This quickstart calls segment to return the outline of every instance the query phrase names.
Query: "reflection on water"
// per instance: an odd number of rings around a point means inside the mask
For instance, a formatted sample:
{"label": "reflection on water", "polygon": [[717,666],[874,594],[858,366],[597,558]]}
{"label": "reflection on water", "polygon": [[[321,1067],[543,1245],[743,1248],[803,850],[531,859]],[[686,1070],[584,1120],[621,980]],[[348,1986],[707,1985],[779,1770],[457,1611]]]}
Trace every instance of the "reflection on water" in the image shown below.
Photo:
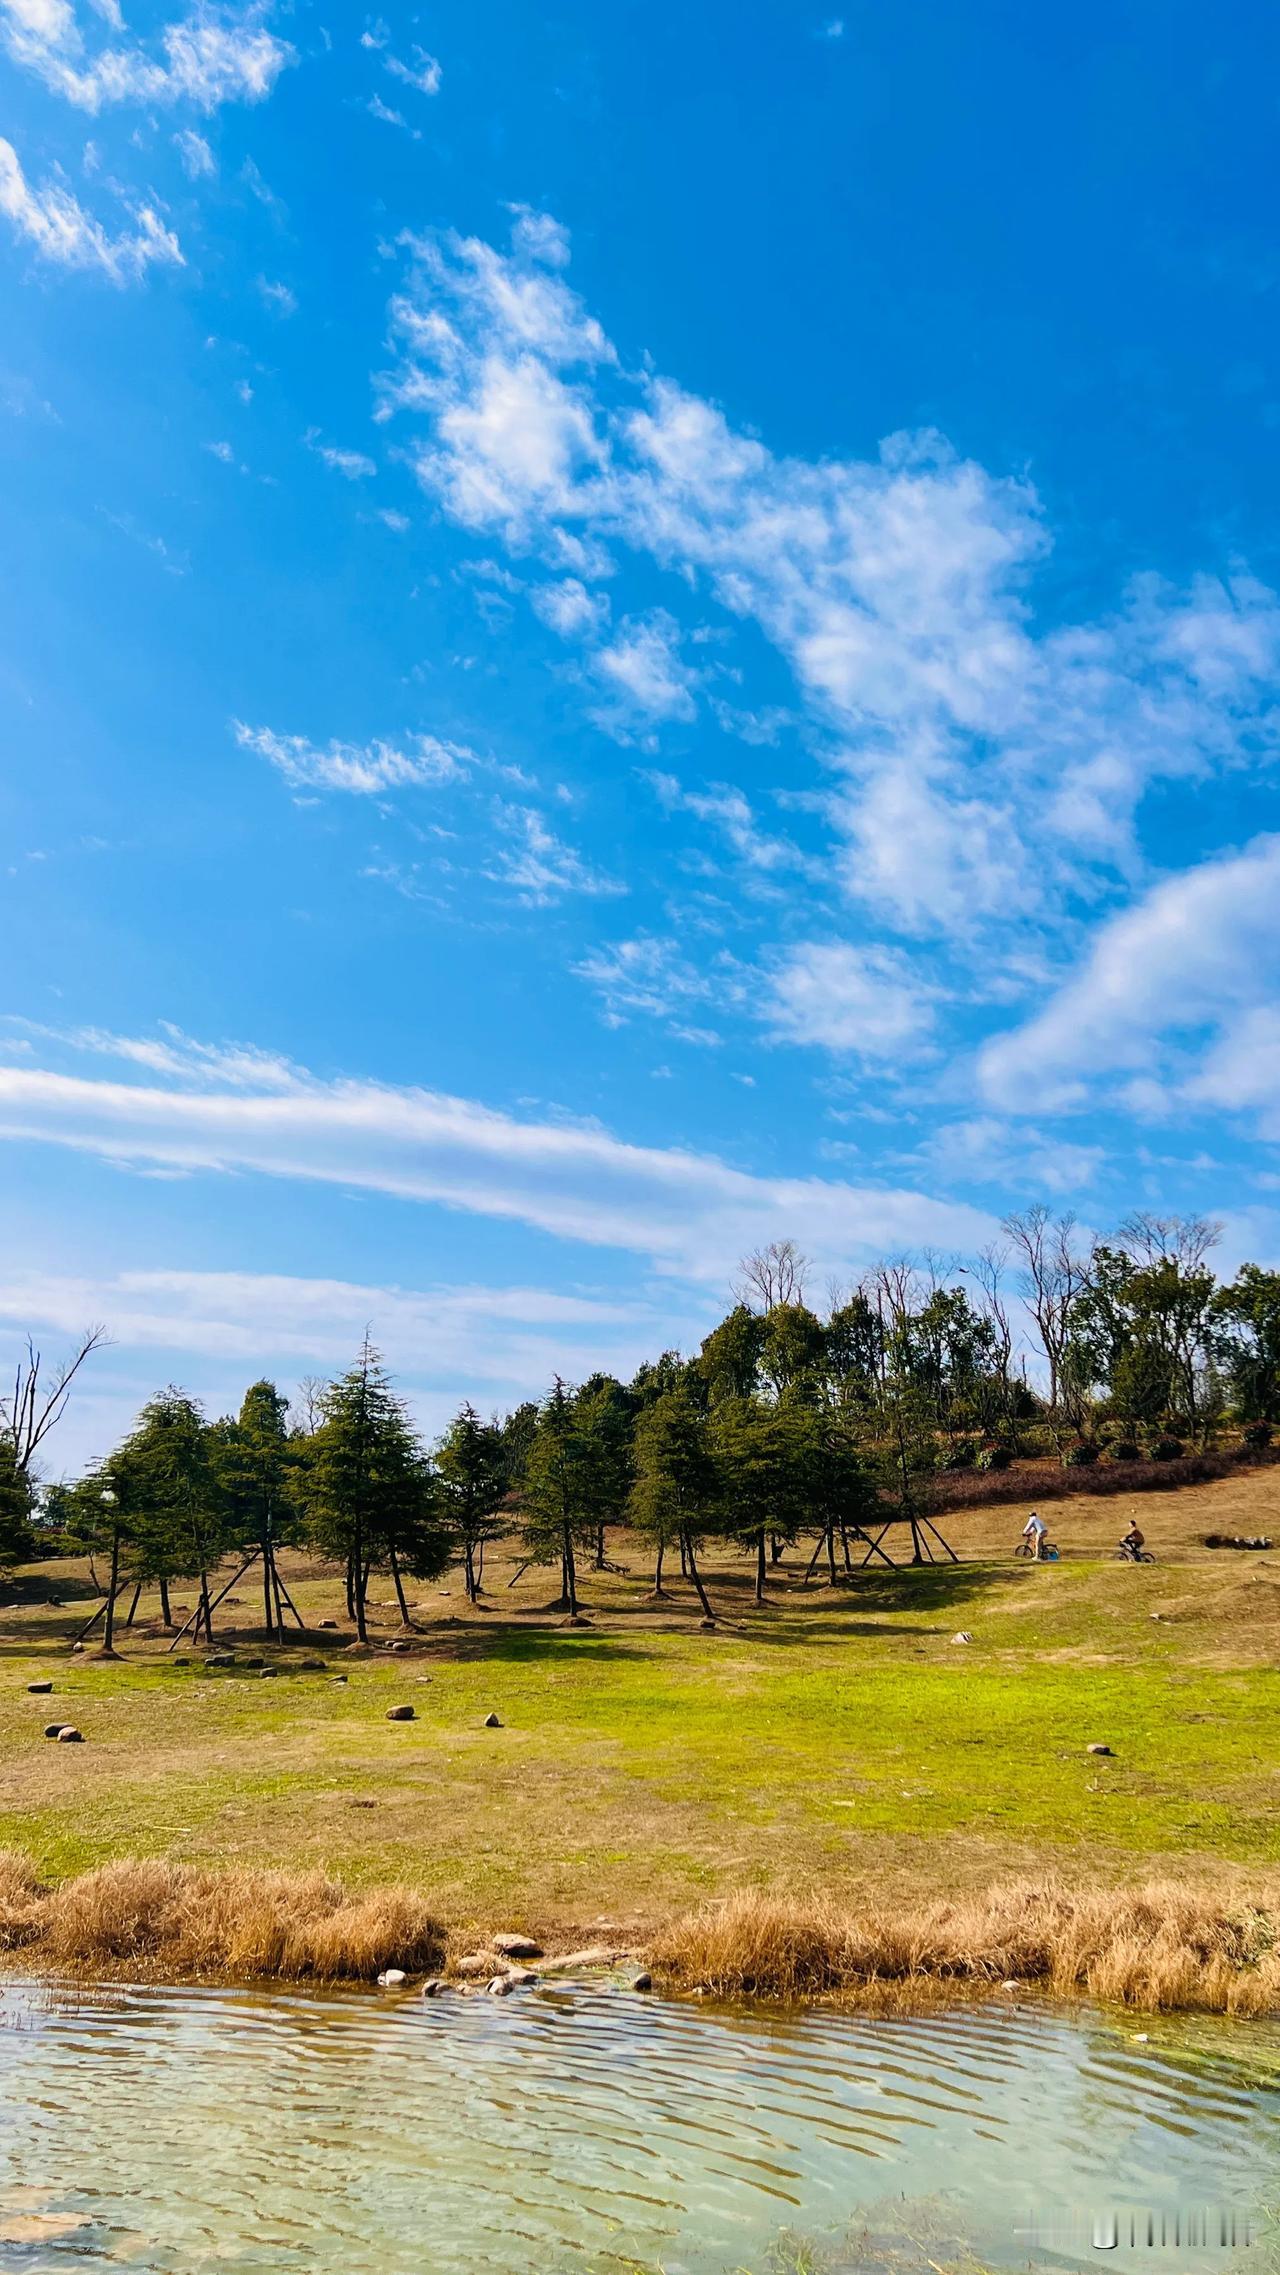
{"label": "reflection on water", "polygon": [[[651,2000],[618,1986],[541,1987],[510,1999],[158,1989],[43,1991],[0,1985],[0,2266],[7,2270],[225,2270],[227,2275],[564,2275],[641,2267],[685,2275],[781,2265],[953,2265],[966,2243],[983,2263],[1166,2268],[1225,2266],[1221,2246],[1158,2251],[1126,2240],[1101,2257],[1062,2223],[1112,2213],[1242,2212],[1280,2171],[1280,2033],[1263,2026],[1135,2026],[1009,2007],[890,2022],[820,2014],[754,2015]],[[786,2233],[818,2239],[814,2254],[770,2259]],[[1050,2249],[1030,2244],[1032,2222],[1049,2231]]]}

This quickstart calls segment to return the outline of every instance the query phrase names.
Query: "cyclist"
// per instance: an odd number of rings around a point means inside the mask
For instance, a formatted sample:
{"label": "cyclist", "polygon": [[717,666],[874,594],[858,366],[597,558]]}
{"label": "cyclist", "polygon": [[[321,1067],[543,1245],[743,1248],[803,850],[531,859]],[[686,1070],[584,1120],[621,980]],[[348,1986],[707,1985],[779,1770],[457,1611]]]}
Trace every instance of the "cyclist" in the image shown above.
{"label": "cyclist", "polygon": [[1032,1511],[1023,1529],[1021,1537],[1029,1542],[1034,1560],[1042,1560],[1043,1549],[1047,1534],[1047,1526],[1037,1512]]}
{"label": "cyclist", "polygon": [[1136,1562],[1140,1560],[1141,1553],[1144,1547],[1144,1536],[1135,1518],[1120,1542],[1120,1547],[1129,1559]]}

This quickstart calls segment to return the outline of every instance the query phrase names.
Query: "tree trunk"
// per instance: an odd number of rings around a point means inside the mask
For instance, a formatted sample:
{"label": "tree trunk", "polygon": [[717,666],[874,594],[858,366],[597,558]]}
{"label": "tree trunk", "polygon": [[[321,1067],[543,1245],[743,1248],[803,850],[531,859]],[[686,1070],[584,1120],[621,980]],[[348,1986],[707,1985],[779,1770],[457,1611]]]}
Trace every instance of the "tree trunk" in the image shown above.
{"label": "tree trunk", "polygon": [[172,1621],[168,1588],[168,1581],[166,1576],[161,1576],[158,1584],[159,1588],[162,1622],[166,1630],[172,1627]]}
{"label": "tree trunk", "polygon": [[655,1597],[663,1597],[665,1592],[662,1586],[662,1577],[665,1545],[660,1538],[657,1544],[653,1593]]}
{"label": "tree trunk", "polygon": [[682,1529],[679,1538],[680,1557],[681,1567],[681,1576],[687,1578],[689,1575],[689,1560],[685,1535]]}
{"label": "tree trunk", "polygon": [[837,1576],[834,1547],[834,1522],[827,1527],[825,1539],[829,1571],[829,1581],[832,1586],[836,1586]]}
{"label": "tree trunk", "polygon": [[464,1544],[464,1583],[466,1598],[473,1604],[476,1600],[479,1592],[475,1564],[474,1547],[469,1538]]}
{"label": "tree trunk", "polygon": [[356,1622],[358,1640],[363,1644],[368,1642],[367,1619],[367,1593],[368,1575],[362,1560],[361,1553],[358,1549],[355,1583],[355,1601],[354,1614]]}
{"label": "tree trunk", "polygon": [[762,1605],[765,1601],[766,1557],[766,1539],[765,1530],[761,1527],[756,1538],[755,1602]]}
{"label": "tree trunk", "polygon": [[390,1552],[390,1559],[393,1578],[403,1626],[408,1630],[412,1624],[406,1599],[396,1552],[393,1546]]}
{"label": "tree trunk", "polygon": [[709,1619],[714,1619],[715,1615],[708,1599],[696,1559],[696,1555],[691,1536],[682,1532],[682,1546],[684,1550],[688,1575],[692,1580],[705,1616]]}
{"label": "tree trunk", "polygon": [[114,1622],[115,1602],[119,1584],[119,1530],[117,1525],[113,1530],[112,1539],[110,1578],[105,1613],[104,1637],[102,1656],[114,1657]]}
{"label": "tree trunk", "polygon": [[213,1640],[207,1570],[202,1568],[200,1574],[200,1613],[199,1618],[203,1623],[207,1644],[212,1648]]}
{"label": "tree trunk", "polygon": [[772,1565],[776,1566],[781,1562],[784,1548],[784,1543],[781,1537],[774,1532],[770,1537],[770,1560]]}
{"label": "tree trunk", "polygon": [[261,1550],[264,1620],[268,1638],[273,1640],[277,1632],[276,1607],[273,1602],[272,1584],[273,1578],[273,1557],[269,1534],[264,1534]]}
{"label": "tree trunk", "polygon": [[846,1525],[842,1522],[840,1527],[844,1567],[846,1575],[852,1576],[852,1565],[850,1552],[848,1531]]}
{"label": "tree trunk", "polygon": [[564,1592],[567,1609],[571,1616],[576,1615],[578,1607],[576,1588],[576,1567],[572,1531],[566,1527],[563,1537]]}
{"label": "tree trunk", "polygon": [[356,1567],[354,1553],[349,1551],[346,1566],[346,1598],[348,1617],[354,1621],[357,1617],[356,1598]]}

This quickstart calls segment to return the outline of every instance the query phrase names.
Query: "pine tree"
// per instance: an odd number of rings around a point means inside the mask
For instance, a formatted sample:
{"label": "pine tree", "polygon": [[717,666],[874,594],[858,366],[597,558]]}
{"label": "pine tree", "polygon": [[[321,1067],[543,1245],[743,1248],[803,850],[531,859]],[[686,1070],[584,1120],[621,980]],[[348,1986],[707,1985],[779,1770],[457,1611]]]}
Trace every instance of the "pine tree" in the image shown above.
{"label": "pine tree", "polygon": [[576,1549],[592,1538],[594,1510],[589,1465],[589,1448],[580,1426],[574,1403],[559,1377],[540,1412],[538,1428],[529,1451],[521,1494],[525,1543],[531,1560],[542,1563],[560,1562],[562,1581],[561,1595],[555,1607],[575,1616],[578,1611]]}
{"label": "pine tree", "polygon": [[671,1544],[678,1544],[707,1619],[714,1617],[697,1563],[698,1542],[716,1525],[720,1499],[720,1477],[710,1444],[706,1420],[684,1386],[660,1394],[639,1416],[634,1437],[635,1478],[628,1503],[633,1524],[650,1539],[656,1549],[655,1594],[661,1593],[663,1555]]}
{"label": "pine tree", "polygon": [[308,1443],[302,1483],[311,1538],[322,1553],[346,1563],[348,1607],[361,1642],[367,1641],[367,1598],[370,1573],[375,1563],[390,1563],[404,1624],[410,1624],[402,1579],[402,1567],[425,1579],[445,1568],[449,1540],[435,1508],[430,1474],[418,1439],[377,1352],[366,1338],[356,1365],[327,1388],[323,1403],[323,1421]]}
{"label": "pine tree", "polygon": [[580,1388],[574,1400],[575,1418],[580,1438],[596,1570],[607,1569],[606,1529],[625,1522],[630,1489],[634,1474],[633,1456],[634,1408],[631,1396],[614,1377],[597,1374]]}
{"label": "pine tree", "polygon": [[102,1465],[96,1482],[114,1495],[112,1526],[114,1553],[123,1549],[126,1570],[135,1581],[156,1580],[165,1588],[172,1577],[199,1578],[200,1600],[194,1627],[213,1643],[209,1576],[227,1547],[227,1510],[213,1434],[196,1401],[172,1385],[144,1404],[133,1431]]}
{"label": "pine tree", "polygon": [[507,1452],[499,1425],[483,1423],[469,1401],[463,1405],[436,1450],[435,1460],[442,1514],[463,1561],[467,1600],[475,1602],[482,1591],[485,1546],[501,1537],[507,1528],[502,1511],[508,1493]]}
{"label": "pine tree", "polygon": [[229,1541],[246,1553],[255,1549],[260,1557],[265,1625],[270,1636],[284,1637],[284,1595],[276,1564],[276,1550],[296,1536],[299,1521],[298,1484],[299,1455],[288,1431],[288,1401],[269,1380],[258,1380],[246,1391],[238,1418],[217,1425],[214,1442],[227,1501]]}
{"label": "pine tree", "polygon": [[724,1499],[723,1520],[726,1532],[752,1549],[755,1561],[755,1597],[758,1604],[765,1601],[767,1535],[780,1542],[792,1540],[802,1524],[812,1483],[814,1420],[811,1408],[799,1402],[771,1404],[757,1398],[724,1399],[713,1412],[710,1429]]}
{"label": "pine tree", "polygon": [[34,1544],[30,1526],[33,1497],[28,1477],[19,1466],[12,1443],[8,1436],[0,1435],[0,1566],[21,1562],[34,1553]]}

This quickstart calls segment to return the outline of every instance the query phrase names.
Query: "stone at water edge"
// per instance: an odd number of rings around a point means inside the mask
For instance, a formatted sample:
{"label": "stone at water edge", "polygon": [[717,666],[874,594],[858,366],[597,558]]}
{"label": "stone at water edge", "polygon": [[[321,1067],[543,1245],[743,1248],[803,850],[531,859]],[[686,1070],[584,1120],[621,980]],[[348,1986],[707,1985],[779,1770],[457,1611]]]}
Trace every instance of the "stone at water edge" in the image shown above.
{"label": "stone at water edge", "polygon": [[27,1684],[28,1694],[50,1694],[54,1688],[51,1678]]}
{"label": "stone at water edge", "polygon": [[407,1722],[415,1719],[415,1708],[409,1704],[403,1704],[391,1708],[386,1711],[386,1719],[396,1722]]}
{"label": "stone at water edge", "polygon": [[633,1979],[632,1987],[635,1992],[646,1992],[652,1989],[653,1977],[648,1971],[639,1974]]}
{"label": "stone at water edge", "polygon": [[541,1957],[542,1947],[535,1939],[519,1933],[505,1932],[494,1935],[491,1940],[493,1949],[505,1957],[519,1959]]}
{"label": "stone at water edge", "polygon": [[488,1728],[499,1728],[504,1727],[496,1713],[491,1712],[484,1719],[481,1727]]}
{"label": "stone at water edge", "polygon": [[443,1994],[447,1987],[443,1979],[438,1977],[429,1979],[422,1985],[421,1994],[422,1998],[432,1998]]}
{"label": "stone at water edge", "polygon": [[512,1987],[511,1978],[505,1974],[491,1978],[486,1987],[488,1995],[495,1997],[508,1995]]}
{"label": "stone at water edge", "polygon": [[1012,1993],[1021,1989],[1023,1985],[1016,1979],[1008,1979],[1001,1983],[1002,1990]]}
{"label": "stone at water edge", "polygon": [[57,1732],[57,1743],[84,1743],[82,1733],[75,1725],[65,1725]]}
{"label": "stone at water edge", "polygon": [[394,1988],[401,1985],[407,1980],[405,1971],[394,1967],[383,1970],[377,1977],[377,1982],[380,1987]]}

